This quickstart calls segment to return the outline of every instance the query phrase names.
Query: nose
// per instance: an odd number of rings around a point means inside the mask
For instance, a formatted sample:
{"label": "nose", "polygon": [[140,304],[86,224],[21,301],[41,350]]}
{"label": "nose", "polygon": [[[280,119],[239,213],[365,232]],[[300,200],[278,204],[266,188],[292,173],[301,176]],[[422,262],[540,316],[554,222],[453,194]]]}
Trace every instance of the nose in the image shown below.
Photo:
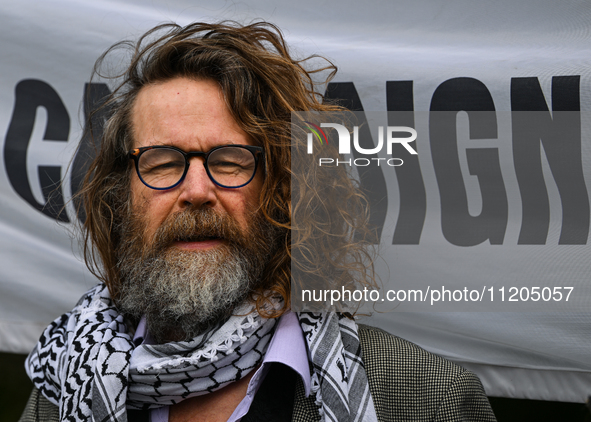
{"label": "nose", "polygon": [[178,200],[180,208],[192,207],[199,207],[206,206],[213,207],[216,203],[217,199],[216,194],[216,186],[207,174],[204,165],[203,157],[192,157],[189,162],[190,164],[184,179],[178,187],[180,190]]}

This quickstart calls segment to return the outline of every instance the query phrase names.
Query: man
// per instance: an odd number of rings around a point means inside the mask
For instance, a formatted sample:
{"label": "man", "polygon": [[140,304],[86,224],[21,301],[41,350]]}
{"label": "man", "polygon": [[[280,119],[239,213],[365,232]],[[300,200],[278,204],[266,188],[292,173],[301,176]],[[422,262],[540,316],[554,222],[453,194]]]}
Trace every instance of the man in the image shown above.
{"label": "man", "polygon": [[[495,420],[478,379],[471,373],[408,342],[373,328],[357,326],[352,318],[337,313],[294,313],[289,310],[292,236],[291,228],[290,120],[292,111],[340,111],[340,107],[324,104],[314,90],[311,72],[291,57],[278,29],[264,22],[246,26],[226,23],[158,27],[144,35],[133,49],[123,80],[105,104],[109,111],[97,155],[88,172],[82,192],[85,214],[86,264],[103,282],[84,295],[74,310],[57,319],[46,329],[27,362],[27,370],[36,387],[21,420],[284,421]],[[353,185],[344,180],[342,186],[354,193]],[[128,46],[119,43],[106,54]]]}

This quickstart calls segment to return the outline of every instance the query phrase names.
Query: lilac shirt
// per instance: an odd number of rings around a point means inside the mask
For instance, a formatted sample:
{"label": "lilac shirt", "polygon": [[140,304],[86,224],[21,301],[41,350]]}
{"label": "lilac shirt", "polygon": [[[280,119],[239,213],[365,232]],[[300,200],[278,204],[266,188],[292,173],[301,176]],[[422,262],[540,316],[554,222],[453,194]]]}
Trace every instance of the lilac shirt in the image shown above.
{"label": "lilac shirt", "polygon": [[[262,363],[249,382],[246,395],[236,408],[227,422],[237,422],[247,414],[255,396],[267,373],[272,362],[282,363],[288,366],[298,373],[303,380],[306,396],[310,395],[311,382],[306,347],[304,337],[296,315],[289,311],[280,318],[274,334],[270,342]],[[169,405],[150,411],[150,422],[168,422],[169,416]],[[137,328],[134,338],[147,337],[146,342],[152,343],[146,333],[145,321],[143,317]]]}

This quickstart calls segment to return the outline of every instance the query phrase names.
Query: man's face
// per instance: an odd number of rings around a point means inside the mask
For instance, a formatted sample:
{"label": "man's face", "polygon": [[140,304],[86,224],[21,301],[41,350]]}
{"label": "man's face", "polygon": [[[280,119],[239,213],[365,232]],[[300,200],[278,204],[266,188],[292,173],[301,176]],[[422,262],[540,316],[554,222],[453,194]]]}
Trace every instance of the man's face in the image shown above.
{"label": "man's face", "polygon": [[[206,152],[216,146],[230,144],[253,145],[252,141],[245,132],[241,130],[229,112],[219,87],[212,80],[192,80],[184,78],[176,78],[165,82],[147,86],[140,91],[132,112],[132,120],[134,148],[156,145],[166,145],[175,146],[186,152],[193,151]],[[258,171],[254,179],[246,186],[236,189],[221,188],[210,180],[204,168],[202,158],[193,158],[184,181],[178,186],[172,189],[161,191],[147,188],[134,173],[131,182],[132,204],[134,209],[141,207],[145,210],[144,219],[146,224],[145,235],[149,240],[168,216],[191,207],[196,208],[208,208],[220,214],[233,217],[242,229],[247,228],[249,211],[254,210],[259,204],[259,196],[262,185],[262,171]],[[175,247],[186,250],[195,250],[219,247],[219,241],[201,241],[199,242],[176,242]]]}
{"label": "man's face", "polygon": [[[146,316],[149,332],[160,342],[191,338],[223,320],[259,285],[265,265],[276,250],[277,232],[262,216],[258,209],[263,176],[260,169],[248,185],[234,189],[219,187],[209,179],[200,156],[191,159],[186,177],[178,186],[165,190],[155,190],[145,186],[134,171],[131,182],[131,214],[124,219],[118,256],[118,265],[122,280],[120,306],[123,311],[137,317]],[[134,148],[158,145],[174,146],[186,152],[195,151],[206,152],[217,146],[231,144],[252,145],[252,141],[238,126],[228,111],[219,88],[212,81],[178,78],[145,87],[140,91],[132,112]]]}

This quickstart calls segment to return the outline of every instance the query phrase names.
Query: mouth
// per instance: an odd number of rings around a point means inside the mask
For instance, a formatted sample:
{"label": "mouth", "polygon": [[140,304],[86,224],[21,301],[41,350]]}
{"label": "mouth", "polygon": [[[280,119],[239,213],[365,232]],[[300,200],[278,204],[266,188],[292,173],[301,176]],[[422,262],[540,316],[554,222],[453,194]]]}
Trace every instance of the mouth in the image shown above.
{"label": "mouth", "polygon": [[215,247],[219,245],[223,242],[223,238],[215,237],[197,236],[199,237],[194,237],[180,238],[175,240],[173,244],[177,247],[181,249],[190,250],[207,249]]}

